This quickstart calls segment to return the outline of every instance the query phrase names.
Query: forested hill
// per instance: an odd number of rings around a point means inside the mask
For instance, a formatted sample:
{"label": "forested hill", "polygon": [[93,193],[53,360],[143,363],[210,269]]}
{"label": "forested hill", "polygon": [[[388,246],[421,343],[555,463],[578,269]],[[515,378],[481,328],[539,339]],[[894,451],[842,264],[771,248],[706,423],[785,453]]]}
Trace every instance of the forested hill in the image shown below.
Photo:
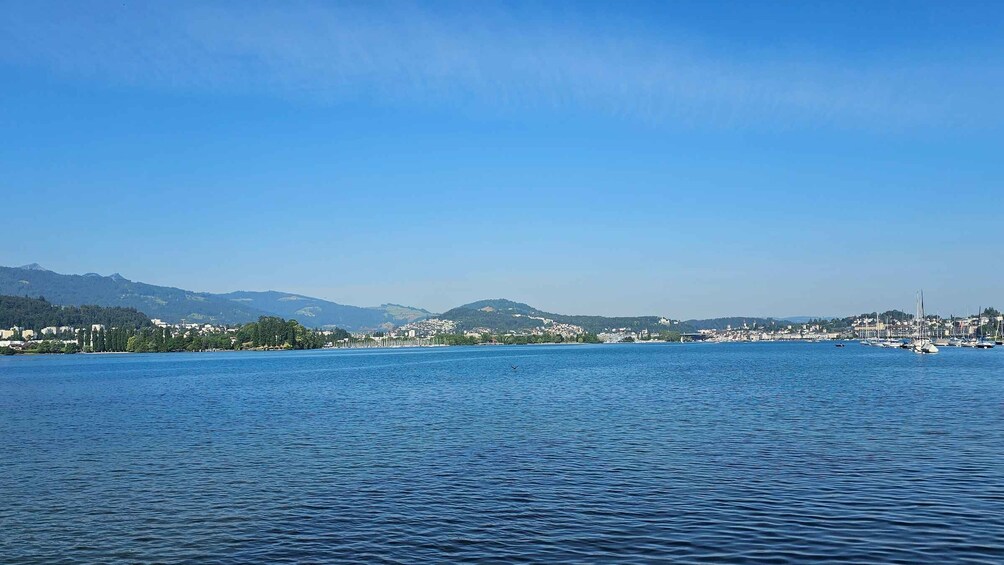
{"label": "forested hill", "polygon": [[424,310],[390,304],[369,308],[350,306],[300,295],[274,291],[260,292],[236,292],[225,294],[204,293],[131,281],[120,275],[103,276],[95,274],[68,275],[52,272],[36,264],[18,268],[0,267],[0,295],[43,297],[55,304],[76,305],[92,304],[135,308],[152,317],[172,323],[186,322],[224,324],[239,324],[253,321],[262,316],[277,316],[294,319],[308,327],[341,327],[352,331],[376,329],[389,325],[398,325],[426,317],[430,314]]}
{"label": "forested hill", "polygon": [[526,304],[504,299],[479,300],[450,310],[437,317],[455,322],[459,331],[469,331],[478,328],[485,328],[495,332],[524,331],[545,326],[541,318],[558,323],[576,325],[591,333],[597,333],[624,328],[634,331],[648,330],[655,333],[666,330],[681,330],[679,324],[656,316],[614,317],[583,315],[565,315],[541,311]]}
{"label": "forested hill", "polygon": [[137,329],[151,326],[150,319],[144,314],[132,308],[91,306],[62,306],[54,305],[41,298],[31,298],[12,296],[0,296],[0,329],[7,329],[15,326],[38,331],[46,327],[70,326],[76,328],[85,328],[97,323],[108,327],[131,328]]}
{"label": "forested hill", "polygon": [[78,305],[93,304],[108,307],[136,308],[149,316],[171,322],[182,322],[242,323],[255,320],[266,313],[223,298],[218,298],[206,293],[197,293],[175,288],[152,285],[131,281],[119,275],[101,276],[96,274],[76,275],[65,275],[42,269],[36,265],[32,269],[0,267],[0,294],[4,295],[38,297],[43,296],[52,303],[62,305]]}

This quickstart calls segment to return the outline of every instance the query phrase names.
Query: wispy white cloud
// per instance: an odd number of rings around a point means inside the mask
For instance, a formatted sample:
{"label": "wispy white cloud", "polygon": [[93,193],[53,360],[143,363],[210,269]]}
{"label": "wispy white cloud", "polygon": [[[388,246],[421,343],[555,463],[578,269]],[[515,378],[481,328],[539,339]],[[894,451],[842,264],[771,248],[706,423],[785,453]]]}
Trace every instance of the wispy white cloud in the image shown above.
{"label": "wispy white cloud", "polygon": [[231,93],[259,93],[319,103],[366,97],[390,104],[425,104],[459,106],[506,112],[525,109],[598,112],[637,120],[723,127],[759,125],[891,128],[999,125],[1003,113],[994,101],[1004,92],[1000,62],[976,57],[920,61],[894,57],[853,62],[816,59],[807,54],[703,51],[693,41],[633,33],[621,26],[589,30],[573,21],[524,21],[500,6],[477,3],[456,4],[450,12],[409,4],[128,4],[114,2],[82,5],[9,4],[0,23],[0,60],[10,65],[45,68],[63,77],[158,89],[182,89]]}

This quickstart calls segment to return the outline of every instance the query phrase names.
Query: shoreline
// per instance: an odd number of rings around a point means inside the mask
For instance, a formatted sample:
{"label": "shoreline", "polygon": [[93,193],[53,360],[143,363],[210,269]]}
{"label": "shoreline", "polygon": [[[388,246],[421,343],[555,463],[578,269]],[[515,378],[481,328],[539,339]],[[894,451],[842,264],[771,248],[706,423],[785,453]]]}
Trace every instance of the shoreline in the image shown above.
{"label": "shoreline", "polygon": [[677,345],[696,344],[739,344],[762,343],[839,343],[852,342],[856,340],[827,340],[823,342],[812,340],[768,340],[746,341],[688,341],[684,342],[655,340],[640,340],[631,342],[604,342],[598,343],[564,342],[513,344],[497,343],[465,344],[451,345],[443,344],[401,345],[375,345],[348,347],[326,347],[307,349],[219,349],[195,351],[136,352],[124,351],[82,352],[71,353],[53,352],[49,353],[31,352],[18,352],[0,357],[41,356],[62,356],[129,355],[170,354],[227,353],[265,352],[272,353],[284,352],[372,350],[417,349],[433,349],[457,347],[522,347],[545,346],[581,346],[642,345],[673,344]]}

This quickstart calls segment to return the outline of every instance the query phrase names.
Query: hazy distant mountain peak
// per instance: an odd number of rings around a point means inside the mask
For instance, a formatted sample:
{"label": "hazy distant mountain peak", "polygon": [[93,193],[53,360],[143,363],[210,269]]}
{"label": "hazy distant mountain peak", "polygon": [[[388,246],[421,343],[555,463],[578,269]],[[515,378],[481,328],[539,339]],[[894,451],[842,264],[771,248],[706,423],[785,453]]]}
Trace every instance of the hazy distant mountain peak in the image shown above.
{"label": "hazy distant mountain peak", "polygon": [[19,269],[26,270],[38,271],[53,272],[48,269],[44,268],[44,267],[37,263],[33,263],[19,267]]}

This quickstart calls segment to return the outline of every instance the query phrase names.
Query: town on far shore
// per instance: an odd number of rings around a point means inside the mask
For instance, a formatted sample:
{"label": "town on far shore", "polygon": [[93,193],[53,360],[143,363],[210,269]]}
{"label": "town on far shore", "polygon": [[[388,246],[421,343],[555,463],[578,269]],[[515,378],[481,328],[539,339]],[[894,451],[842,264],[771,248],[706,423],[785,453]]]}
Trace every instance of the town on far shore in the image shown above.
{"label": "town on far shore", "polygon": [[[86,306],[82,307],[52,305],[40,298],[2,297],[5,320],[16,319],[20,311],[25,322],[0,330],[0,354],[206,351],[389,347],[425,347],[463,345],[515,345],[534,344],[702,342],[718,343],[847,340],[906,340],[922,334],[951,345],[964,345],[978,339],[1000,342],[1004,335],[1004,316],[991,307],[977,314],[963,317],[915,316],[896,310],[838,319],[814,319],[799,323],[767,318],[731,318],[702,321],[711,325],[719,323],[721,327],[693,327],[696,321],[684,322],[667,318],[649,318],[646,327],[637,327],[639,318],[580,317],[585,322],[628,320],[636,326],[607,326],[597,331],[568,321],[555,319],[539,311],[500,311],[491,305],[469,310],[455,319],[434,317],[374,330],[350,332],[337,327],[309,328],[296,321],[268,315],[244,324],[220,324],[192,322],[173,323],[149,317],[131,308]],[[91,320],[85,323],[40,325],[54,319]],[[471,320],[487,320],[491,325],[472,325]]]}

